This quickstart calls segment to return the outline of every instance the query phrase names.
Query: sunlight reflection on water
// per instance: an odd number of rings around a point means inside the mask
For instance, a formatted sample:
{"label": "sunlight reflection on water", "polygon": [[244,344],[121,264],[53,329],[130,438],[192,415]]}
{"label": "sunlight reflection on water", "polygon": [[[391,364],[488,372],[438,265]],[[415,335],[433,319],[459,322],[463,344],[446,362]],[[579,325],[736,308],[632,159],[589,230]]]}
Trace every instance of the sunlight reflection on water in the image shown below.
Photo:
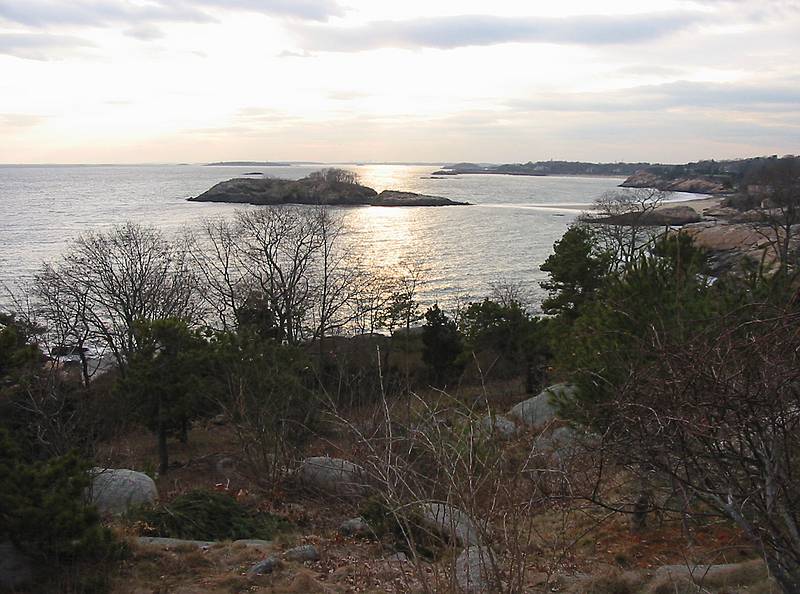
{"label": "sunlight reflection on water", "polygon": [[[363,183],[378,190],[393,189],[435,195],[473,203],[470,207],[336,207],[348,230],[344,240],[349,251],[371,266],[388,269],[409,266],[426,272],[420,295],[427,303],[436,300],[447,303],[464,294],[477,298],[486,295],[493,280],[515,280],[529,289],[534,302],[544,297],[538,283],[544,276],[538,268],[580,209],[621,181],[617,178],[543,177],[465,175],[431,179],[435,166],[368,165],[355,167]],[[58,258],[71,238],[90,229],[101,229],[127,220],[156,225],[170,232],[195,227],[206,217],[231,217],[237,208],[258,208],[238,205],[186,202],[186,198],[200,194],[217,182],[260,170],[265,175],[298,179],[321,166],[261,167],[147,166],[35,167],[0,166],[0,285],[29,277],[44,261]]]}

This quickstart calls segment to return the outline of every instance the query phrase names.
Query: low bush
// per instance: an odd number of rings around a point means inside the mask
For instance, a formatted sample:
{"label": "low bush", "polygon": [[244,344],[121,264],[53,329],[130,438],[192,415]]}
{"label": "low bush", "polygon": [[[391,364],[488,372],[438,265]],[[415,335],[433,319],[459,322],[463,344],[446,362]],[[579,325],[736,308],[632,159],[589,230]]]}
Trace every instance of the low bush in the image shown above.
{"label": "low bush", "polygon": [[268,513],[250,510],[240,504],[232,497],[224,493],[196,490],[183,494],[166,504],[142,507],[129,513],[127,518],[142,535],[184,539],[204,540],[271,539],[277,534],[291,530],[293,526],[287,519]]}

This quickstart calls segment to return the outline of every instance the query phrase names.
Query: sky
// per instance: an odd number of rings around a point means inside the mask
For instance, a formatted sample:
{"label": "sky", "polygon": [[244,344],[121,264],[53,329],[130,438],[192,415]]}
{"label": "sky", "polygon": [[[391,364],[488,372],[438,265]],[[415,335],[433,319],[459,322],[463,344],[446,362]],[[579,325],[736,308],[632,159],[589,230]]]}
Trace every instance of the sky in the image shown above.
{"label": "sky", "polygon": [[153,0],[0,0],[0,163],[164,163],[251,160],[454,162],[521,162],[546,159],[669,162],[800,153],[800,0],[491,0]]}

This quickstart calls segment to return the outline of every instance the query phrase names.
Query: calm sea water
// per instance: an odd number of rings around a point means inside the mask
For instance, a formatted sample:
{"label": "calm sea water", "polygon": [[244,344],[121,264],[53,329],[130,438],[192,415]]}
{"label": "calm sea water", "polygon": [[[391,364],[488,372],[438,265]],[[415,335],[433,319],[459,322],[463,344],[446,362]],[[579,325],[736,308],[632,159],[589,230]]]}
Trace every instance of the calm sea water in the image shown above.
{"label": "calm sea water", "polygon": [[[488,293],[493,282],[512,280],[524,286],[533,305],[544,296],[537,283],[544,278],[538,267],[552,251],[552,246],[583,207],[621,182],[618,178],[469,175],[430,179],[433,166],[369,166],[347,167],[358,171],[363,183],[378,190],[393,189],[436,195],[474,203],[469,207],[424,208],[338,207],[348,231],[348,244],[374,266],[405,268],[409,265],[423,271],[422,297],[425,302],[439,301],[445,304],[458,297],[480,298]],[[62,254],[70,240],[86,230],[100,229],[128,220],[155,225],[170,232],[197,225],[207,217],[229,217],[242,206],[187,202],[186,198],[200,194],[215,183],[258,170],[267,175],[297,179],[321,167],[315,166],[267,167],[147,166],[0,166],[0,286],[24,283],[44,261],[54,260]]]}

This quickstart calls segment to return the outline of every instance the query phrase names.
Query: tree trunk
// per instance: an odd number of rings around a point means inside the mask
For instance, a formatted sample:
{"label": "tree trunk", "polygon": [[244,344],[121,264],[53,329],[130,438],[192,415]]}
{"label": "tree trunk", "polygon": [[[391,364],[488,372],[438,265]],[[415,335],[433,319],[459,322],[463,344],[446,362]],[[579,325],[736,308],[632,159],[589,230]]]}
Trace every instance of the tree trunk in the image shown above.
{"label": "tree trunk", "polygon": [[158,431],[158,449],[160,465],[159,470],[159,474],[166,474],[168,471],[168,465],[169,461],[168,457],[167,436],[167,432],[162,422],[160,424]]}
{"label": "tree trunk", "polygon": [[167,433],[166,424],[164,418],[162,397],[159,397],[157,414],[158,414],[157,434],[158,440],[159,468],[159,474],[166,474],[168,471],[168,466],[169,460],[168,456]]}

